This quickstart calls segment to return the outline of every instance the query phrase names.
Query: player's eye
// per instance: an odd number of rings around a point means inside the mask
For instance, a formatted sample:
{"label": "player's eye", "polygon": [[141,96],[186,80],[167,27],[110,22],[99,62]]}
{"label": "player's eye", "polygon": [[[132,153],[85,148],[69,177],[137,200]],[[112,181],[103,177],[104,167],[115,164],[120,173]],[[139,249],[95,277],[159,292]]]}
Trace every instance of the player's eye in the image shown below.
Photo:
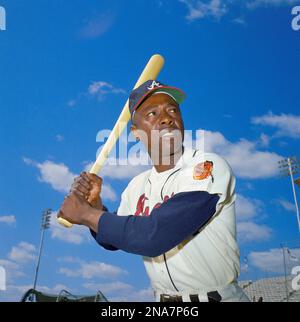
{"label": "player's eye", "polygon": [[175,107],[171,107],[169,110],[170,113],[176,113],[177,112],[177,108]]}
{"label": "player's eye", "polygon": [[151,111],[147,113],[147,116],[154,116],[156,113],[153,111]]}

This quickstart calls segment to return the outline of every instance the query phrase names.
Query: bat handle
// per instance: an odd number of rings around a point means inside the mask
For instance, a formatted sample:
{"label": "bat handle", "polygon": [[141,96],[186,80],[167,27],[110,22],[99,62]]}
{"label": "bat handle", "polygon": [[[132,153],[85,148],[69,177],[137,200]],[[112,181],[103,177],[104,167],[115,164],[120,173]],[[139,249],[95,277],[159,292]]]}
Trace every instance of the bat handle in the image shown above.
{"label": "bat handle", "polygon": [[58,217],[57,219],[58,223],[66,228],[70,228],[74,225],[73,224],[61,217]]}

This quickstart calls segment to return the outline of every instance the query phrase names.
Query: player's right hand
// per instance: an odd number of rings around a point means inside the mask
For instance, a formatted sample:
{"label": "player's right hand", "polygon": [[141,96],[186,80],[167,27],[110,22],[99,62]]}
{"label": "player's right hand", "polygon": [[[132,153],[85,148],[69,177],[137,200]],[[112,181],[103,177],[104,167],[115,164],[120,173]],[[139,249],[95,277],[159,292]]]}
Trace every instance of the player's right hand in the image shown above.
{"label": "player's right hand", "polygon": [[79,176],[75,178],[73,184],[72,184],[70,192],[76,192],[88,201],[92,207],[102,210],[103,204],[102,206],[102,201],[100,196],[102,185],[102,178],[101,178],[94,174],[91,174],[86,172],[82,172]]}

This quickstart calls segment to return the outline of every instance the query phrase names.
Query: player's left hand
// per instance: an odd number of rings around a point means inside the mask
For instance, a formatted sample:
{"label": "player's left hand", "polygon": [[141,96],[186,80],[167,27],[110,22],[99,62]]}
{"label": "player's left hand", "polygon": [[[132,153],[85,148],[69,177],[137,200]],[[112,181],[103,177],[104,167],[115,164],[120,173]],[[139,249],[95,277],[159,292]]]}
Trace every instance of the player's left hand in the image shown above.
{"label": "player's left hand", "polygon": [[74,224],[83,225],[87,226],[91,229],[97,232],[97,228],[99,219],[103,211],[95,208],[90,205],[87,200],[77,193],[73,192],[66,196],[58,214],[57,217],[61,217]]}

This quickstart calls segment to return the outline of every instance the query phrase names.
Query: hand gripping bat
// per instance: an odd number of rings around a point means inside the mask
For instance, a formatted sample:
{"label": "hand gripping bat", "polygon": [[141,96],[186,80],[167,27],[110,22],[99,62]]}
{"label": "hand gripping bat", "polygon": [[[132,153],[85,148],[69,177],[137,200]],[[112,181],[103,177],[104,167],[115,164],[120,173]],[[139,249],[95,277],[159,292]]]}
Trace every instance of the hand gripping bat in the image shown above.
{"label": "hand gripping bat", "polygon": [[[98,174],[104,164],[115,144],[130,119],[129,102],[128,98],[115,125],[107,140],[97,158],[94,164],[89,172],[93,174]],[[154,54],[150,59],[140,76],[134,87],[134,89],[138,87],[143,83],[151,79],[155,80],[163,67],[164,63],[164,58],[158,54]],[[70,228],[74,225],[61,217],[57,218],[59,223],[67,228]]]}

